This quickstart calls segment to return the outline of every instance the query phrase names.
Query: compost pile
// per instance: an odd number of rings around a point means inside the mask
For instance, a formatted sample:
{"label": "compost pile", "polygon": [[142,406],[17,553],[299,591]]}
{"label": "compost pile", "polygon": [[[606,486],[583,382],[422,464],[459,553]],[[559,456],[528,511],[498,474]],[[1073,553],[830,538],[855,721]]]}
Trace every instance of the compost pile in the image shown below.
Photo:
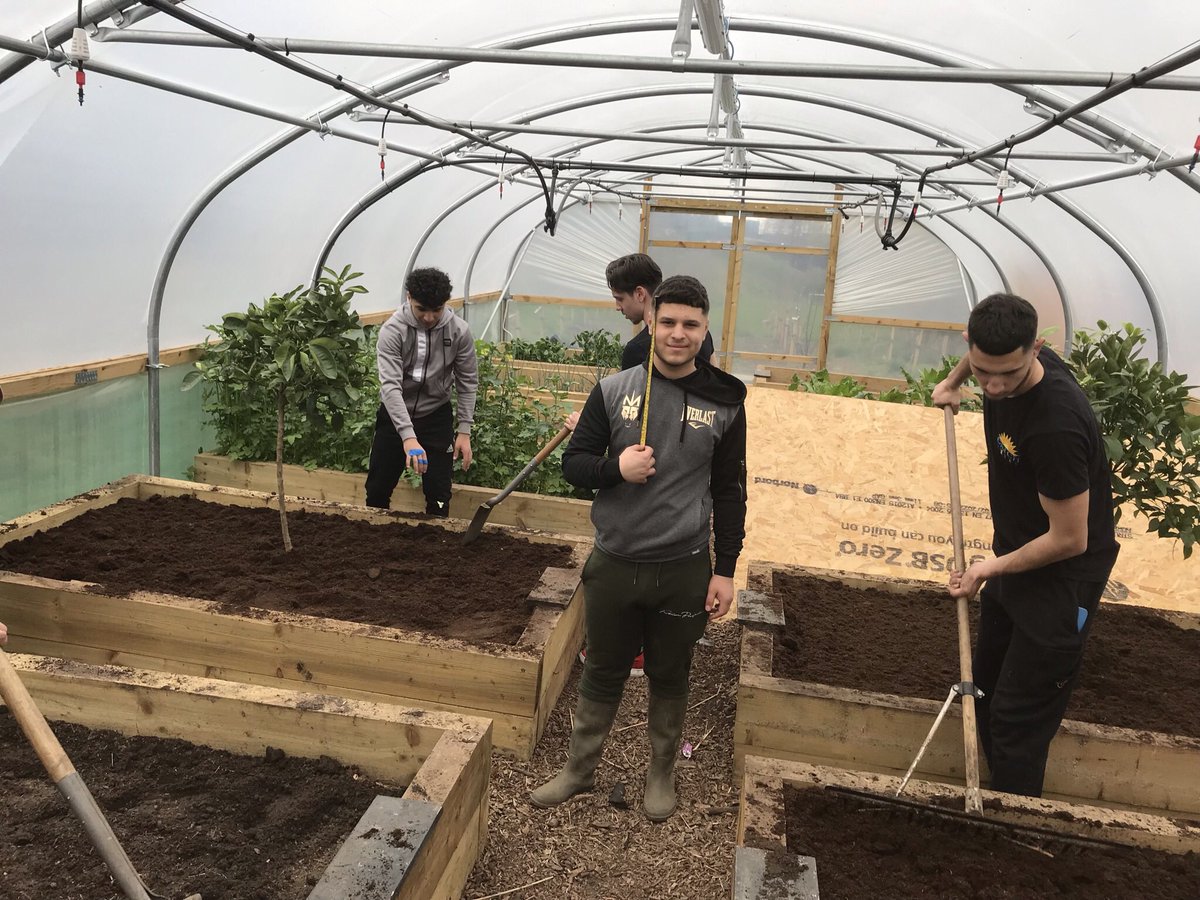
{"label": "compost pile", "polygon": [[531,542],[488,531],[468,547],[461,547],[459,534],[431,524],[390,523],[381,525],[302,510],[289,513],[289,528],[295,550],[283,553],[277,511],[228,506],[184,497],[155,497],[144,500],[125,499],[79,516],[59,526],[0,547],[0,568],[54,579],[94,582],[110,595],[145,591],[220,601],[236,613],[254,609],[299,613],[373,625],[414,630],[475,642],[516,643],[528,622],[528,596],[546,568],[567,566],[572,548],[566,545]]}
{"label": "compost pile", "polygon": [[[950,685],[959,681],[957,626],[953,602],[941,588],[905,595],[776,571],[773,589],[784,599],[785,629],[775,640],[773,676],[879,693],[943,700]],[[1096,618],[1085,649],[1081,673],[1066,713],[1066,719],[1200,738],[1200,630],[1183,629],[1153,612],[1105,603]],[[971,603],[972,633],[977,629],[978,603]]]}

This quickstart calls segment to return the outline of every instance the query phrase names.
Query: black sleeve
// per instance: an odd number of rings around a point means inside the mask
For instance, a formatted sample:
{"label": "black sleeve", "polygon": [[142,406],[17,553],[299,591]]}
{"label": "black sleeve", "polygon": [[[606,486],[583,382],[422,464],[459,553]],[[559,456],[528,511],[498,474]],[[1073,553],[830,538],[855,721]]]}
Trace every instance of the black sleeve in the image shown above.
{"label": "black sleeve", "polygon": [[621,369],[624,370],[641,366],[646,360],[649,354],[649,332],[644,328],[628,342],[625,345],[622,352]]}
{"label": "black sleeve", "polygon": [[1087,435],[1083,431],[1064,427],[1062,431],[1030,435],[1026,439],[1026,451],[1032,465],[1037,492],[1052,500],[1066,500],[1090,489],[1089,449]]}
{"label": "black sleeve", "polygon": [[746,454],[747,426],[744,405],[740,409],[730,428],[721,438],[714,449],[711,472],[710,490],[713,500],[713,520],[715,559],[714,574],[733,577],[744,540],[747,496],[746,485]]}
{"label": "black sleeve", "polygon": [[589,489],[596,489],[616,486],[623,481],[618,460],[608,458],[610,427],[601,388],[598,384],[590,393],[568,445],[562,456],[563,477],[574,486]]}
{"label": "black sleeve", "polygon": [[706,331],[706,334],[699,351],[697,355],[703,362],[710,363],[715,349],[714,343],[712,337],[711,332]]}

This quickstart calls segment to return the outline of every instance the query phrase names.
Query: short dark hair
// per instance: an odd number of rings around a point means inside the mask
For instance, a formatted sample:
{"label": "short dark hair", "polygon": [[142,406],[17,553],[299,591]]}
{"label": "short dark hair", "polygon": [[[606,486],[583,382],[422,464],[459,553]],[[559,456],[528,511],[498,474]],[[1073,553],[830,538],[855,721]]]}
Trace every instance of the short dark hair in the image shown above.
{"label": "short dark hair", "polygon": [[1037,336],[1038,320],[1037,312],[1030,302],[1021,297],[1006,293],[995,293],[982,300],[971,312],[967,327],[968,343],[993,356],[1003,356],[1018,349],[1027,350],[1032,346]]}
{"label": "short dark hair", "polygon": [[635,253],[620,257],[610,262],[606,268],[606,279],[609,289],[625,293],[633,293],[639,285],[643,287],[652,295],[663,280],[662,271],[656,262],[647,254]]}
{"label": "short dark hair", "polygon": [[405,289],[420,305],[430,309],[442,308],[451,297],[452,285],[447,274],[441,270],[433,267],[412,269],[405,282]]}
{"label": "short dark hair", "polygon": [[685,275],[674,275],[663,280],[654,293],[654,303],[656,311],[663,303],[674,303],[688,306],[699,309],[707,315],[709,311],[709,300],[707,292],[703,284],[693,276]]}

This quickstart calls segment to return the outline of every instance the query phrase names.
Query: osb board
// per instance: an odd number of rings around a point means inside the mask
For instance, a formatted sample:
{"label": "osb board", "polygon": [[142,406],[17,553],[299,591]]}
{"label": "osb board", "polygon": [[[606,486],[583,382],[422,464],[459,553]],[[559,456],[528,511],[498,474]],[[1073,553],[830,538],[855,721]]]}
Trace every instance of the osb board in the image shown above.
{"label": "osb board", "polygon": [[[747,397],[749,501],[744,559],[757,559],[945,583],[947,562],[953,556],[944,416],[939,409],[753,388]],[[1145,521],[1126,509],[1117,530],[1122,549],[1105,597],[1137,605],[1200,613],[1200,555],[1185,561],[1179,544],[1145,533]],[[992,532],[988,499],[982,414],[961,412],[955,419],[966,556],[990,555]],[[740,567],[741,585],[745,583],[745,566]]]}

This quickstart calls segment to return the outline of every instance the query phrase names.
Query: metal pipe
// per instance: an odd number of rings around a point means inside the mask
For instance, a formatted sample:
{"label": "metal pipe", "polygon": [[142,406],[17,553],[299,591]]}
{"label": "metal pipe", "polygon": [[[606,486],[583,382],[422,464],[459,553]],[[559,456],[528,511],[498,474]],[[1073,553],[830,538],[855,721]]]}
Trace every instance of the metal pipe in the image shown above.
{"label": "metal pipe", "polygon": [[[255,36],[255,40],[283,53],[285,49],[295,53],[413,59],[656,72],[775,76],[840,79],[952,83],[1009,84],[1105,88],[1118,80],[1137,77],[1139,73],[987,68],[948,68],[802,63],[796,62],[642,56],[431,45],[377,43]],[[218,38],[178,32],[107,32],[101,29],[100,40],[232,49],[230,44]],[[1200,91],[1200,77],[1175,76],[1136,86],[1165,90]]]}
{"label": "metal pipe", "polygon": [[[129,8],[137,6],[141,0],[100,0],[83,7],[83,20],[86,25],[90,25],[115,13],[120,13]],[[28,66],[35,59],[47,59],[46,55],[28,53],[29,51],[0,43],[0,48],[11,50],[13,55],[0,60],[0,84]],[[48,54],[50,50],[70,38],[78,22],[78,15],[71,15],[42,30],[30,40],[44,39],[49,46],[42,45]]]}
{"label": "metal pipe", "polygon": [[[669,142],[692,146],[741,147],[752,149],[775,149],[818,150],[825,152],[897,153],[909,155],[964,158],[971,152],[965,148],[945,147],[910,148],[844,143],[825,145],[809,145],[748,139],[663,137],[654,133],[609,131],[530,125],[514,125],[509,123],[472,120],[465,121],[457,120],[452,123],[463,129],[558,136],[599,138],[605,140],[660,143]],[[1047,151],[1024,151],[1012,153],[1011,158],[1033,160],[1112,162],[1123,157],[1128,161],[1133,157],[1134,153]],[[355,122],[383,122],[385,117],[381,114],[365,113],[350,116]],[[388,124],[407,125],[419,125],[419,123],[391,118]],[[743,127],[754,129],[757,125],[748,125]]]}

